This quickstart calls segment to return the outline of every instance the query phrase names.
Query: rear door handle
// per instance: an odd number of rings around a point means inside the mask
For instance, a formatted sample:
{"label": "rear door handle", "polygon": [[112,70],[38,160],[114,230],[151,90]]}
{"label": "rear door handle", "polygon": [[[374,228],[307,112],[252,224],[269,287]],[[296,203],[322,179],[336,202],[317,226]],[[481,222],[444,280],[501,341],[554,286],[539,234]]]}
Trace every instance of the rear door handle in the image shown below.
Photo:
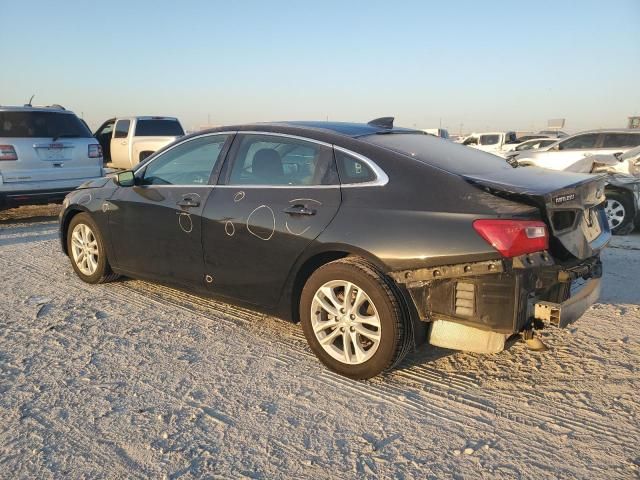
{"label": "rear door handle", "polygon": [[304,215],[311,216],[316,214],[316,210],[308,208],[303,205],[294,205],[284,209],[283,212],[292,215]]}
{"label": "rear door handle", "polygon": [[175,203],[177,204],[176,205],[183,207],[197,207],[200,205],[200,201],[189,198],[185,198]]}

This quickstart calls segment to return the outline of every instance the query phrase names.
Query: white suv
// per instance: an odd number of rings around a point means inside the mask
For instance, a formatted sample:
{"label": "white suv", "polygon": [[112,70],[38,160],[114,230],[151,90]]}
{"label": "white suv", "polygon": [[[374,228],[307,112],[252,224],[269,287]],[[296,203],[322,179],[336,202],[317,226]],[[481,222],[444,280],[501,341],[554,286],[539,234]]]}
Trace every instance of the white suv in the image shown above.
{"label": "white suv", "polygon": [[47,107],[34,107],[28,105],[21,107],[0,106],[0,208],[15,206],[21,204],[47,203],[62,200],[66,194],[85,182],[102,176],[102,151],[98,142],[92,135],[86,124],[73,113],[58,105]]}

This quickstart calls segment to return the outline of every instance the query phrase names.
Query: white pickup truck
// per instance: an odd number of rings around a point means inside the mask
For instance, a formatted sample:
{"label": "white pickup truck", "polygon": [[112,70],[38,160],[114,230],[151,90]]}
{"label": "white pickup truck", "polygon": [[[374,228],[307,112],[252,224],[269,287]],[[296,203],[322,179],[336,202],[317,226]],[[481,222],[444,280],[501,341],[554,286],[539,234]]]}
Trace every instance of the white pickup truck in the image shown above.
{"label": "white pickup truck", "polygon": [[511,131],[505,132],[493,132],[473,133],[465,138],[462,143],[464,145],[497,155],[503,156],[505,152],[510,150],[510,145],[519,143],[515,132]]}
{"label": "white pickup truck", "polygon": [[184,131],[178,119],[172,117],[152,116],[140,116],[136,117],[123,117],[109,119],[93,134],[102,147],[105,164],[113,168],[126,169],[132,168],[154,152],[174,141],[175,139],[184,135]]}

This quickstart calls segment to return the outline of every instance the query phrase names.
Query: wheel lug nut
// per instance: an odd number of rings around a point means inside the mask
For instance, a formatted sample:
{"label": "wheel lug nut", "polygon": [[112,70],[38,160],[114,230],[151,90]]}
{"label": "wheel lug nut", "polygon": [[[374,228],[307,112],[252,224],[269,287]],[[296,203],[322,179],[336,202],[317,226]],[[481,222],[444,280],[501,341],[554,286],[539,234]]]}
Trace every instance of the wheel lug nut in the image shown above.
{"label": "wheel lug nut", "polygon": [[351,332],[354,332],[355,331],[355,327],[351,326],[350,329]]}
{"label": "wheel lug nut", "polygon": [[346,331],[345,330],[345,327],[341,327],[340,330],[342,332]]}
{"label": "wheel lug nut", "polygon": [[340,313],[344,314],[345,313],[345,309],[343,308],[341,308],[340,311]]}
{"label": "wheel lug nut", "polygon": [[354,314],[351,314],[350,317],[351,320],[355,320],[355,318],[356,318]]}

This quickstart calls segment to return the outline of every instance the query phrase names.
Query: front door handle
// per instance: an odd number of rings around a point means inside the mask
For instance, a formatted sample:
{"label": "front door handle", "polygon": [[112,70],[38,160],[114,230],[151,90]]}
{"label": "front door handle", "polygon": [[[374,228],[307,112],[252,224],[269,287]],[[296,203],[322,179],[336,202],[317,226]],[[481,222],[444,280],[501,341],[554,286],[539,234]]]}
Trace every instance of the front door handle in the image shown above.
{"label": "front door handle", "polygon": [[282,212],[292,215],[304,215],[311,216],[316,214],[316,209],[311,209],[303,205],[298,204],[285,208]]}
{"label": "front door handle", "polygon": [[201,204],[199,200],[195,200],[191,198],[183,198],[183,199],[175,203],[179,206],[182,207],[197,207]]}

